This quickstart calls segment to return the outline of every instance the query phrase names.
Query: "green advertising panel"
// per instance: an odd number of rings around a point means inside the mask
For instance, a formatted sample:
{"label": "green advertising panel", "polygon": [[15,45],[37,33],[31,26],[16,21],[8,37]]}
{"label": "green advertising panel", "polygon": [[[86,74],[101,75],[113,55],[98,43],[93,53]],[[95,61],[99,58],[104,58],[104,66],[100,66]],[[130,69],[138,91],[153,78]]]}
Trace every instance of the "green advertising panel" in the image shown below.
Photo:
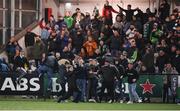
{"label": "green advertising panel", "polygon": [[[137,93],[138,93],[140,97],[155,97],[160,98],[162,97],[163,87],[163,78],[167,76],[165,75],[140,75],[139,79],[137,83]],[[57,92],[61,91],[61,85],[59,83],[59,76],[58,74],[54,74],[53,78],[52,79],[52,94],[57,94]],[[175,79],[176,81],[175,82],[179,85],[177,85],[175,90],[178,97],[180,98],[180,83],[178,84],[179,79],[180,81],[180,76],[173,76],[170,78],[177,78],[177,80]],[[127,94],[129,93],[128,88],[127,78],[124,78],[123,81],[124,92]],[[44,75],[44,90],[46,93],[47,84],[48,80],[46,75]]]}

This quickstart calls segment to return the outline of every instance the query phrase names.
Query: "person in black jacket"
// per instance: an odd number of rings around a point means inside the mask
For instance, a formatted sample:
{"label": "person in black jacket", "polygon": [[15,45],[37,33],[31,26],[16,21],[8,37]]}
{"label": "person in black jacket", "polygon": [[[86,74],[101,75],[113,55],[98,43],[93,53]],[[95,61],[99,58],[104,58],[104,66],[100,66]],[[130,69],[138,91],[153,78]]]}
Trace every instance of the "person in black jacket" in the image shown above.
{"label": "person in black jacket", "polygon": [[160,18],[163,22],[164,22],[167,17],[169,16],[170,10],[170,6],[167,1],[168,0],[163,0],[163,1],[159,8]]}
{"label": "person in black jacket", "polygon": [[32,52],[34,44],[35,44],[35,40],[36,34],[30,31],[30,29],[27,29],[27,33],[25,35],[25,45],[27,52],[27,57],[29,60],[32,59],[33,56],[31,55],[33,55]]}
{"label": "person in black jacket", "polygon": [[126,73],[128,78],[128,82],[129,96],[129,100],[127,104],[131,104],[135,101],[140,103],[141,102],[143,101],[141,100],[140,99],[136,91],[136,83],[139,77],[138,73],[137,72],[133,67],[133,63],[129,62],[128,64],[128,68]]}
{"label": "person in black jacket", "polygon": [[66,72],[67,70],[66,74],[68,86],[68,90],[63,96],[59,98],[57,102],[60,103],[67,99],[71,96],[74,94],[72,93],[76,93],[77,95],[73,98],[73,102],[78,103],[80,99],[81,95],[81,91],[80,90],[77,86],[76,81],[76,74],[74,73],[74,69],[72,65],[68,64],[66,64]]}
{"label": "person in black jacket", "polygon": [[99,98],[100,102],[101,102],[104,95],[105,88],[107,88],[107,95],[109,99],[109,103],[115,102],[114,101],[114,86],[115,88],[114,84],[115,78],[119,79],[120,78],[119,76],[119,72],[116,66],[111,64],[112,60],[111,62],[111,59],[107,58],[105,60],[105,65],[101,67],[98,73],[99,74],[102,76],[102,86],[101,93]]}
{"label": "person in black jacket", "polygon": [[75,63],[74,65],[75,69],[74,70],[75,76],[76,74],[76,82],[77,86],[80,90],[81,92],[81,96],[80,101],[85,102],[86,100],[86,92],[87,78],[87,70],[84,64],[84,62],[82,58],[78,58],[77,61],[76,65]]}
{"label": "person in black jacket", "polygon": [[131,4],[127,5],[127,10],[124,9],[118,5],[116,6],[118,6],[120,10],[124,11],[126,14],[126,22],[131,22],[132,20],[132,18],[134,14],[134,12],[138,10],[138,8],[134,9],[131,9],[131,5],[129,5]]}

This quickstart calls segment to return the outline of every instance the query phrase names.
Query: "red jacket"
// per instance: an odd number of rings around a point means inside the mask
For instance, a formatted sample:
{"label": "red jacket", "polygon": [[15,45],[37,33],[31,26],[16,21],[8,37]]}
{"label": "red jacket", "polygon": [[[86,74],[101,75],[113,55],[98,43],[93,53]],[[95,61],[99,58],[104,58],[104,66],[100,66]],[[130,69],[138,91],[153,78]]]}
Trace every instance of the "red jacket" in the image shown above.
{"label": "red jacket", "polygon": [[108,19],[112,19],[112,12],[117,13],[119,12],[115,10],[111,7],[113,6],[104,6],[102,14],[102,16]]}

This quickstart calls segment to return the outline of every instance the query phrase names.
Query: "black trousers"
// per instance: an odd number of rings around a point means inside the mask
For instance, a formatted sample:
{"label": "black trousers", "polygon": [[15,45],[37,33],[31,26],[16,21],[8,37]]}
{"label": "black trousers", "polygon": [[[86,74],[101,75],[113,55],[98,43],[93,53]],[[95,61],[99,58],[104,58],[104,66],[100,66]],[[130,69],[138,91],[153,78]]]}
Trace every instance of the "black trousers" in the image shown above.
{"label": "black trousers", "polygon": [[107,99],[109,99],[113,101],[114,101],[114,81],[103,81],[102,83],[102,87],[101,92],[99,96],[100,103],[101,102],[103,97],[105,97],[105,96],[104,92],[106,88],[107,90]]}
{"label": "black trousers", "polygon": [[77,93],[77,94],[73,101],[75,102],[79,102],[79,101],[81,97],[81,92],[77,87],[73,87],[68,85],[68,91],[64,93],[64,95],[58,99],[58,102],[60,102],[69,98],[73,95],[74,92]]}
{"label": "black trousers", "polygon": [[169,89],[168,84],[164,84],[163,87],[163,103],[167,102],[168,103],[169,103],[169,99],[168,90]]}

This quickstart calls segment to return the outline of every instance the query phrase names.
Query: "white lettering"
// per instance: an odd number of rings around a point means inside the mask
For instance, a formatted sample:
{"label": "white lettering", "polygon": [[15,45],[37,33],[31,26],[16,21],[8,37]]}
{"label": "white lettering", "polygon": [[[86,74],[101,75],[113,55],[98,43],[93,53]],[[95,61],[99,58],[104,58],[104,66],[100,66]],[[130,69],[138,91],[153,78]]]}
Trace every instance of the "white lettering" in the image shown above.
{"label": "white lettering", "polygon": [[58,92],[62,90],[61,85],[57,83],[57,78],[52,78],[52,92]]}
{"label": "white lettering", "polygon": [[3,91],[7,88],[9,88],[13,91],[15,91],[15,87],[13,83],[11,78],[5,78],[5,80],[2,86],[1,90]]}
{"label": "white lettering", "polygon": [[30,80],[30,84],[36,88],[30,88],[30,91],[38,91],[40,89],[40,85],[37,83],[35,82],[40,80],[38,79],[40,78],[33,78]]}
{"label": "white lettering", "polygon": [[17,91],[24,91],[28,90],[28,85],[27,87],[28,80],[24,78],[21,78],[20,83],[21,84],[17,84]]}

